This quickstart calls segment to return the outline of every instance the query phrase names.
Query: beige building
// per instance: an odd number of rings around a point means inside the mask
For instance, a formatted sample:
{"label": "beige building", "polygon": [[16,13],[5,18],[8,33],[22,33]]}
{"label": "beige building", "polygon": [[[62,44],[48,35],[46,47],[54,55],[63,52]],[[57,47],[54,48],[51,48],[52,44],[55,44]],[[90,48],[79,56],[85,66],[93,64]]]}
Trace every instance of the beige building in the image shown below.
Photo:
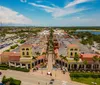
{"label": "beige building", "polygon": [[79,56],[79,47],[75,44],[70,44],[69,46],[68,44],[67,54],[69,58],[74,58],[77,53]]}
{"label": "beige building", "polygon": [[20,61],[21,63],[25,63],[28,64],[29,67],[32,68],[32,45],[30,44],[25,44],[21,46],[20,50],[21,56]]}
{"label": "beige building", "polygon": [[37,67],[41,66],[41,63],[42,65],[45,61],[45,55],[40,55],[35,58],[37,59],[33,59],[33,45],[31,44],[25,44],[20,47],[20,52],[4,52],[1,54],[0,55],[0,62],[1,64],[4,63],[8,64],[10,67],[18,67],[30,69],[35,67],[39,68]]}

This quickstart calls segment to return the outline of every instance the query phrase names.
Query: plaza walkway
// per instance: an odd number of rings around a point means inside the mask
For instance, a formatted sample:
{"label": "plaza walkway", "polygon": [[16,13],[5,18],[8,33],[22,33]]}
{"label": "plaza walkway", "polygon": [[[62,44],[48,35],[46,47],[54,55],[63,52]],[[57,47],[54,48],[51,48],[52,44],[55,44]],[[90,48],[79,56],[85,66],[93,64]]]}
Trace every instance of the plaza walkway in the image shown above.
{"label": "plaza walkway", "polygon": [[[83,84],[71,82],[69,77],[66,76],[68,76],[67,73],[65,75],[58,71],[56,71],[56,75],[51,76],[53,77],[49,76],[47,76],[46,73],[47,71],[44,70],[43,72],[40,70],[36,72],[30,72],[28,73],[16,71],[8,70],[6,71],[0,70],[1,73],[2,71],[2,76],[0,76],[0,82],[2,78],[5,74],[7,77],[12,77],[16,79],[18,79],[22,81],[22,84],[20,85],[49,85],[51,84],[49,84],[51,79],[55,79],[54,83],[52,85],[83,85]],[[54,73],[55,74],[55,72],[51,72]],[[38,84],[39,81],[40,84]],[[66,84],[63,84],[64,83]]]}

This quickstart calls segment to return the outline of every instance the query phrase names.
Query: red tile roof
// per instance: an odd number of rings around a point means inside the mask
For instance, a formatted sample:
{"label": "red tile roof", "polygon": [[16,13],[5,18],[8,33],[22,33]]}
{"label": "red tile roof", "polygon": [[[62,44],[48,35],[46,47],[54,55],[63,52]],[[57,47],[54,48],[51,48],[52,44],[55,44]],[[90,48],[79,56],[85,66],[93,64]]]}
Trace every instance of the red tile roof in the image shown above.
{"label": "red tile roof", "polygon": [[1,57],[5,59],[4,55],[5,56],[9,57],[8,58],[8,61],[19,61],[20,59],[20,53],[18,52],[3,52],[1,55]]}
{"label": "red tile roof", "polygon": [[18,52],[4,52],[0,55],[3,56],[20,56],[20,53]]}
{"label": "red tile roof", "polygon": [[20,46],[22,47],[32,47],[32,44],[24,44],[22,45]]}
{"label": "red tile roof", "polygon": [[43,55],[40,56],[39,57],[38,55],[37,60],[44,59],[46,57]]}
{"label": "red tile roof", "polygon": [[69,44],[68,47],[74,47],[78,48],[79,47],[75,44]]}
{"label": "red tile roof", "polygon": [[9,61],[20,61],[20,56],[9,56]]}
{"label": "red tile roof", "polygon": [[95,56],[100,56],[96,54],[81,54],[81,58],[91,58],[91,59]]}

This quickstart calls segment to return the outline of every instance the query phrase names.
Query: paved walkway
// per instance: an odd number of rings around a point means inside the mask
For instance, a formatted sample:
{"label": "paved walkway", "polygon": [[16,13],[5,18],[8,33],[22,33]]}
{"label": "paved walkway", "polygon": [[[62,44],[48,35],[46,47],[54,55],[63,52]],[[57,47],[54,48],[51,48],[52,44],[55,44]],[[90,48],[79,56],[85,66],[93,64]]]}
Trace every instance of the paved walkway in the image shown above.
{"label": "paved walkway", "polygon": [[61,70],[52,70],[52,76],[48,76],[47,74],[48,70],[39,70],[35,72],[33,72],[31,71],[32,74],[46,77],[57,79],[63,81],[69,81],[70,83],[71,80],[69,76],[69,73],[67,71],[64,75]]}
{"label": "paved walkway", "polygon": [[[75,83],[73,83],[68,76],[67,72],[64,76],[64,73],[63,75],[61,71],[54,71],[51,73],[55,74],[56,72],[56,75],[51,76],[53,77],[49,76],[46,75],[47,71],[46,70],[42,72],[43,71],[38,70],[40,71],[34,72],[30,72],[28,73],[16,71],[8,70],[6,71],[0,70],[1,73],[2,71],[2,76],[0,76],[0,81],[5,74],[7,78],[8,77],[12,77],[16,79],[18,79],[22,81],[22,84],[20,85],[49,85],[51,84],[49,84],[51,79],[55,79],[54,83],[52,85],[84,85],[82,84],[74,82]],[[37,83],[40,82],[40,84]],[[64,83],[66,84],[63,84]]]}

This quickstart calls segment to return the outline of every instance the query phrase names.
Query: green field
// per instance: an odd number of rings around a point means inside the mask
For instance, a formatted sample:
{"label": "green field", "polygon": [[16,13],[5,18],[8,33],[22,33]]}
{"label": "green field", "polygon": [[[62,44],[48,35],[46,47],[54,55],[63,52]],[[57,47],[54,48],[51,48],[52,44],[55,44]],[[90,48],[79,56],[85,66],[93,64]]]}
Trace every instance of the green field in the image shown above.
{"label": "green field", "polygon": [[93,78],[72,78],[72,80],[78,82],[90,85],[93,85],[92,82],[96,82],[98,84],[96,85],[100,85],[100,78],[95,79]]}

